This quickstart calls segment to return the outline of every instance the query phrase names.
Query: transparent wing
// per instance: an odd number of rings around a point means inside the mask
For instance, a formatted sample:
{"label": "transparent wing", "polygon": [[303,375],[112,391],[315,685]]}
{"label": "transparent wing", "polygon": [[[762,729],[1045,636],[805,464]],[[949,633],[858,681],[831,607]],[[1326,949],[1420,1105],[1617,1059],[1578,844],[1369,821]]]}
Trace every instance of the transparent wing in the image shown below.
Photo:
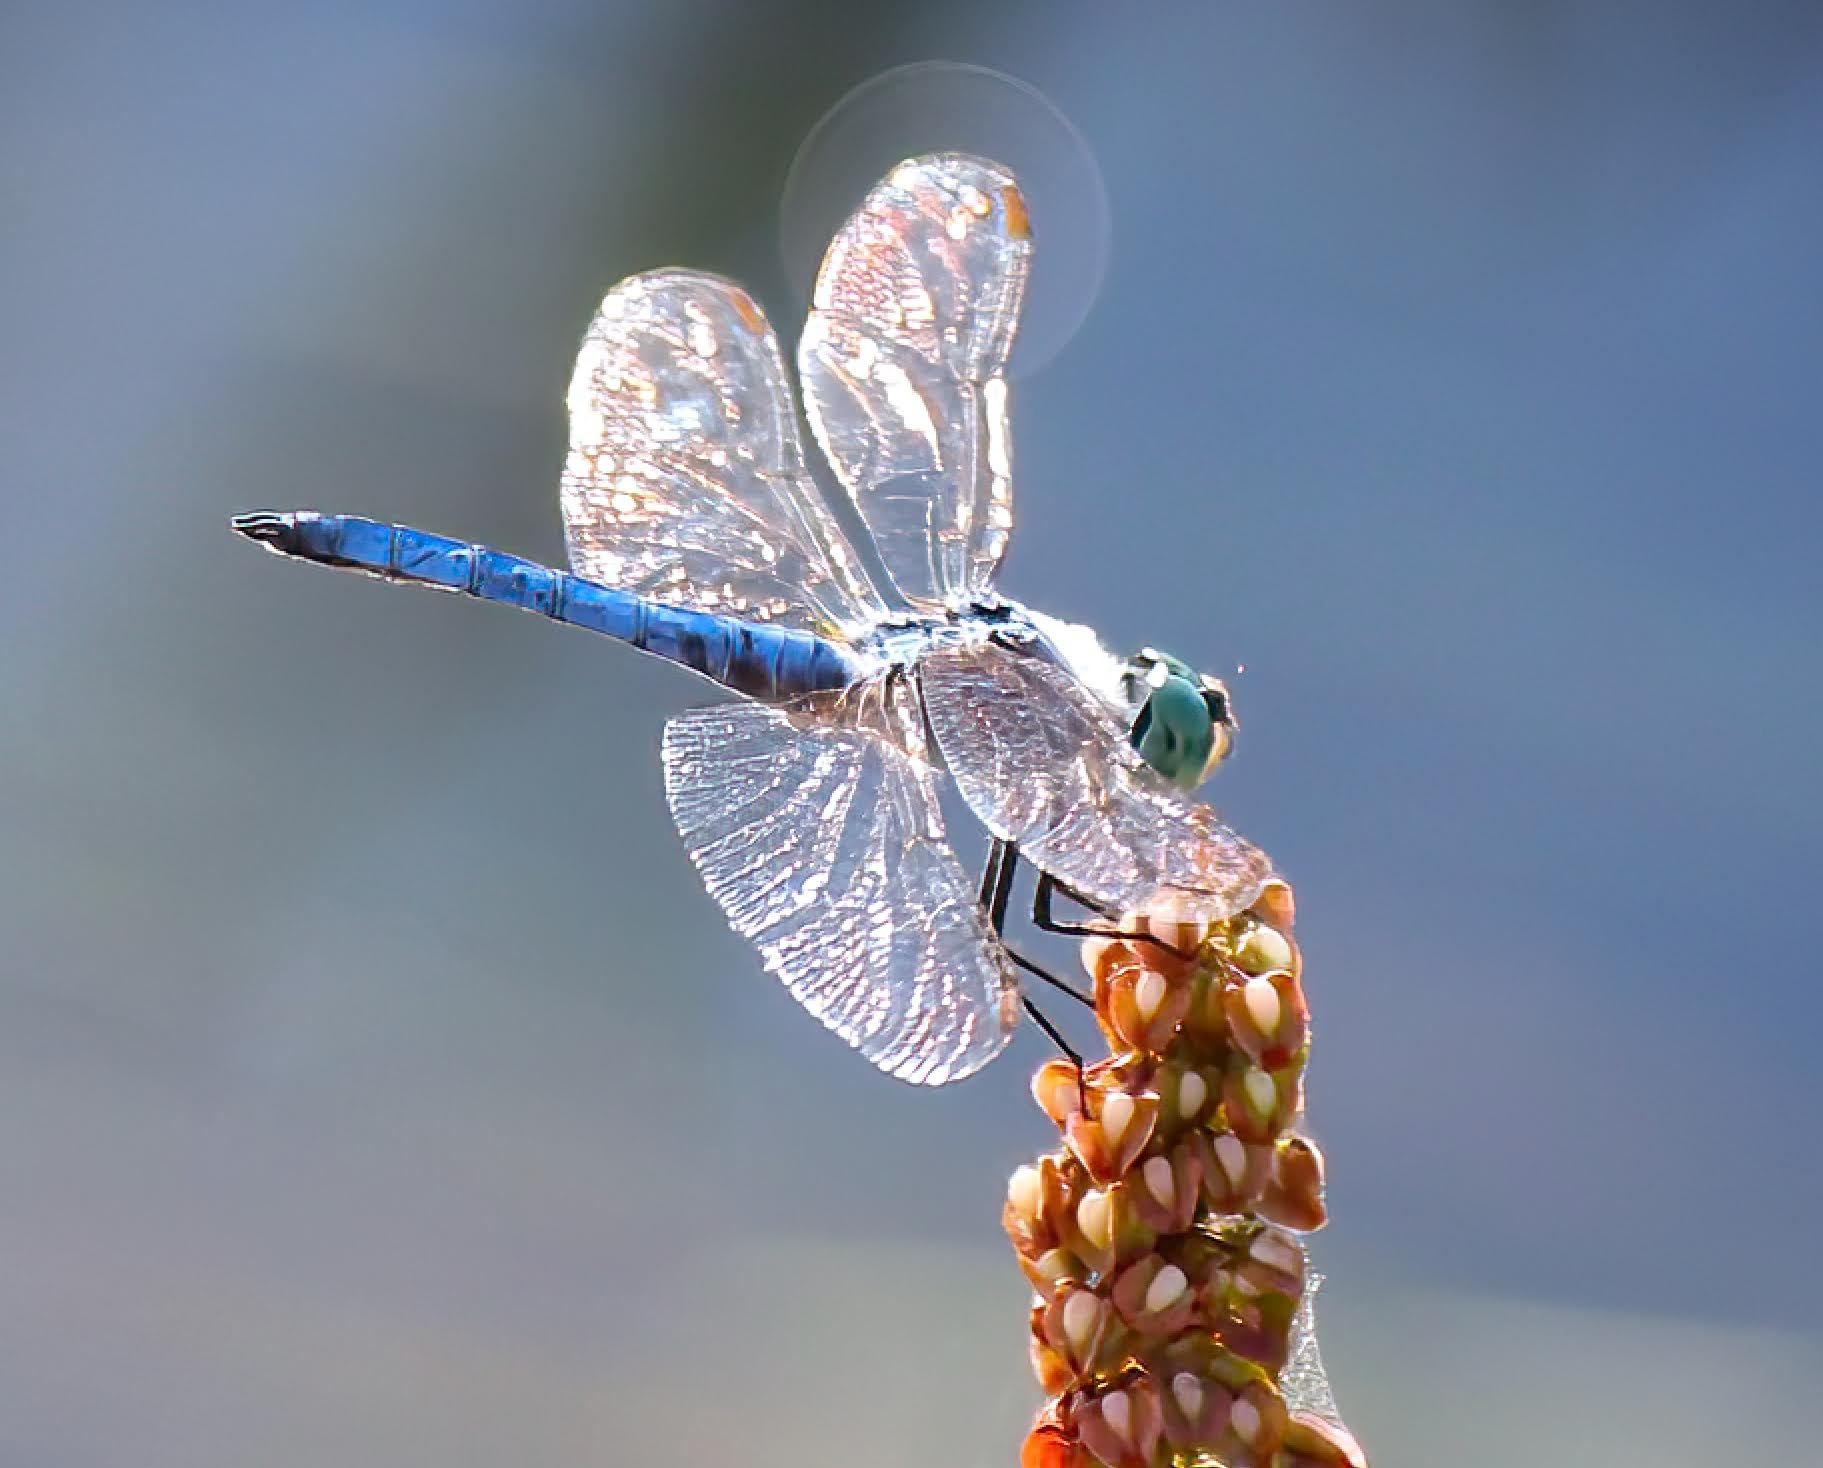
{"label": "transparent wing", "polygon": [[935,1086],[970,1075],[995,1057],[1009,1040],[1019,1015],[1015,976],[984,918],[971,883],[946,843],[930,765],[918,754],[921,738],[909,696],[886,697],[876,682],[794,712],[740,703],[693,711],[667,725],[663,748],[666,794],[687,851],[736,931],[756,944],[766,966],[814,1016],[888,1075]]}
{"label": "transparent wing", "polygon": [[835,237],[822,264],[797,358],[807,414],[815,437],[859,509],[900,592],[918,606],[961,605],[988,590],[1013,525],[1004,373],[1032,253],[1023,201],[1011,174],[990,162],[946,153],[904,162],[876,187]]}
{"label": "transparent wing", "polygon": [[628,278],[608,293],[582,344],[568,396],[572,439],[560,487],[570,560],[576,572],[593,580],[675,604],[762,621],[856,632],[883,613],[883,606],[807,474],[790,393],[777,341],[753,299],[730,281],[690,271],[666,270]]}
{"label": "transparent wing", "polygon": [[1037,865],[1085,895],[1122,911],[1138,910],[1164,898],[1177,901],[1197,916],[1217,921],[1254,902],[1271,870],[1267,856],[1222,824],[1210,808],[1190,801],[1146,767],[1113,714],[1067,670],[1037,653],[991,641],[980,645],[931,651],[920,664],[925,706],[938,748],[969,805],[996,835],[1014,841]]}
{"label": "transparent wing", "polygon": [[1325,1370],[1318,1343],[1315,1313],[1315,1301],[1325,1276],[1310,1270],[1306,1276],[1303,1296],[1292,1326],[1288,1359],[1279,1380],[1288,1408],[1292,1411],[1312,1414],[1340,1427],[1343,1423]]}

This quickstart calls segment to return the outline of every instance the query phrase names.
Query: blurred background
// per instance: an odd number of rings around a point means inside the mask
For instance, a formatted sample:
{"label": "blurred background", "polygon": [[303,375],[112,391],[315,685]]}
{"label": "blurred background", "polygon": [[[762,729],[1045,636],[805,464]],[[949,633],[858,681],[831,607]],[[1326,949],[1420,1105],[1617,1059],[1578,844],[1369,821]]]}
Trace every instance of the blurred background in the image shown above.
{"label": "blurred background", "polygon": [[[630,270],[684,262],[748,280],[793,340],[801,310],[779,243],[786,174],[820,117],[869,76],[934,57],[1008,70],[1071,118],[1102,175],[1111,223],[1099,293],[1075,338],[1015,387],[1020,529],[1003,580],[1012,595],[1235,677],[1243,741],[1215,794],[1296,883],[1317,1034],[1309,1119],[1331,1162],[1324,1347],[1342,1407],[1382,1468],[1809,1462],[1822,1349],[1818,1155],[1823,541],[1823,12],[1810,0],[1405,0],[1301,5],[484,0],[239,5],[14,2],[0,12],[0,529],[10,553],[0,657],[0,1455],[3,1465],[1011,1465],[1037,1395],[1024,1360],[1025,1287],[997,1225],[1006,1174],[1054,1137],[1024,1091],[1040,1039],[953,1091],[925,1093],[884,1081],[797,1011],[701,894],[666,819],[656,759],[663,719],[705,695],[675,671],[524,617],[279,564],[227,535],[232,510],[301,504],[364,511],[556,561],[564,393],[577,340],[604,288]],[[1093,228],[1035,199],[1039,280]],[[930,146],[912,113],[899,152]]]}

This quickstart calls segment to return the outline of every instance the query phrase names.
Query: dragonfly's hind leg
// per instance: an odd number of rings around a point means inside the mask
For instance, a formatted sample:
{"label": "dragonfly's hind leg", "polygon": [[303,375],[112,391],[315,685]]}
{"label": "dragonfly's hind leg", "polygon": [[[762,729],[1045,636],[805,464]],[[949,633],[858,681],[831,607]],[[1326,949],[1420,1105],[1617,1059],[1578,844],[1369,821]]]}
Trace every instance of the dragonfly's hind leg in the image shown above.
{"label": "dragonfly's hind leg", "polygon": [[1123,929],[1117,922],[1095,923],[1076,923],[1055,916],[1052,909],[1053,896],[1060,894],[1090,911],[1110,919],[1118,915],[1047,873],[1041,871],[1036,880],[1031,921],[1042,931],[1065,936],[1119,939],[1132,943],[1150,944],[1177,958],[1187,960],[1193,956],[1154,934]]}
{"label": "dragonfly's hind leg", "polygon": [[1010,960],[1020,969],[1092,1009],[1092,997],[1006,946],[1004,940],[1005,921],[1018,859],[1017,847],[1011,842],[994,839],[984,868],[980,890],[980,900],[992,930],[1002,941],[1003,948]]}
{"label": "dragonfly's hind leg", "polygon": [[[1016,967],[1083,1004],[1093,1008],[1092,998],[1006,946],[1004,942],[1004,926],[1018,858],[1016,845],[996,838],[990,848],[980,887],[980,900],[992,929],[1002,940],[1003,951]],[[1083,1058],[1068,1042],[1030,996],[1022,993],[1021,1002],[1027,1014],[1065,1058],[1076,1068],[1080,1104],[1086,1112],[1087,1104],[1082,1082]]]}
{"label": "dragonfly's hind leg", "polygon": [[1086,1113],[1086,1096],[1084,1092],[1082,1076],[1084,1062],[1080,1053],[1074,1049],[1028,995],[1021,994],[1021,1003],[1027,1014],[1071,1065],[1076,1069],[1079,1105]]}

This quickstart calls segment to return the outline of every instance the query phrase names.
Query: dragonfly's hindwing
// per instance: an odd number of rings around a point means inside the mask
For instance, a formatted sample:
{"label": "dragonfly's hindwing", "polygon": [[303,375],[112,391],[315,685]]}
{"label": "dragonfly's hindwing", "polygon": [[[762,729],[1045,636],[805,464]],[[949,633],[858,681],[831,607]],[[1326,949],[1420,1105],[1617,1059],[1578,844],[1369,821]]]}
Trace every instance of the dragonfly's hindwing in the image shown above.
{"label": "dragonfly's hindwing", "polygon": [[1015,975],[985,919],[970,881],[945,841],[932,768],[916,751],[917,727],[902,693],[886,697],[877,683],[788,711],[738,704],[693,711],[667,725],[663,749],[667,798],[688,853],[736,931],[757,945],[766,966],[814,1016],[886,1073],[914,1083],[938,1085],[969,1075],[999,1054],[1019,1018]]}
{"label": "dragonfly's hindwing", "polygon": [[1119,721],[1070,671],[1038,652],[990,641],[932,650],[919,665],[925,708],[942,757],[971,808],[996,835],[1015,842],[1037,865],[1090,898],[1121,911],[1137,911],[1163,901],[1176,901],[1191,915],[1217,921],[1255,901],[1272,869],[1266,855],[1223,824],[1212,809],[1188,799],[1150,770],[1131,746]]}
{"label": "dragonfly's hindwing", "polygon": [[733,282],[691,271],[664,270],[625,279],[609,293],[583,341],[569,394],[571,444],[562,479],[561,497],[572,566],[586,578],[665,603],[799,628],[856,632],[880,616],[883,605],[807,474],[788,381],[775,337],[754,301]]}
{"label": "dragonfly's hindwing", "polygon": [[1010,446],[1003,372],[1013,341],[1032,250],[1024,205],[1012,174],[985,160],[949,154],[910,160],[875,187],[833,240],[822,265],[797,359],[812,431],[867,524],[891,576],[906,599],[925,608],[961,605],[987,591],[1006,546],[1012,523]]}

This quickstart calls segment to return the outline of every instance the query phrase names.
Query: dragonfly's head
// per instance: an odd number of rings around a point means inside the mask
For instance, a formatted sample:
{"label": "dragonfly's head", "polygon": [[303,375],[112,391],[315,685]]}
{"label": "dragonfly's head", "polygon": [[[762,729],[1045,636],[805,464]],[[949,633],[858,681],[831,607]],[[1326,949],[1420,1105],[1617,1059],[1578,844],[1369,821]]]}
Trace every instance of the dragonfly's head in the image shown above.
{"label": "dragonfly's head", "polygon": [[1227,687],[1219,680],[1197,672],[1177,659],[1148,648],[1130,658],[1122,675],[1123,691],[1135,712],[1129,740],[1149,766],[1180,789],[1193,790],[1209,777],[1231,750],[1236,726]]}

